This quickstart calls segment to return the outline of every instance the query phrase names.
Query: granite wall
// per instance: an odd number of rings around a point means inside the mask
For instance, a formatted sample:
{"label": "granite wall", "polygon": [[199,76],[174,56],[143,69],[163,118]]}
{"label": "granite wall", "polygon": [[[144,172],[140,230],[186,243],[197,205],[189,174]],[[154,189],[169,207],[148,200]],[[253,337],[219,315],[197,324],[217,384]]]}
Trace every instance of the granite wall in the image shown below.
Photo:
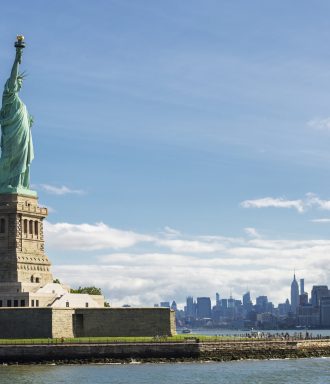
{"label": "granite wall", "polygon": [[175,313],[167,308],[84,308],[80,309],[62,308],[57,309],[53,308],[0,308],[0,338],[56,338],[89,337],[140,336],[173,335],[176,333],[175,326]]}
{"label": "granite wall", "polygon": [[8,339],[11,338],[45,338],[52,337],[52,312],[51,308],[0,308],[0,338]]}
{"label": "granite wall", "polygon": [[75,337],[104,336],[145,336],[166,335],[170,336],[176,334],[175,323],[175,313],[167,308],[101,308],[89,309],[76,309],[74,316],[74,333]]}

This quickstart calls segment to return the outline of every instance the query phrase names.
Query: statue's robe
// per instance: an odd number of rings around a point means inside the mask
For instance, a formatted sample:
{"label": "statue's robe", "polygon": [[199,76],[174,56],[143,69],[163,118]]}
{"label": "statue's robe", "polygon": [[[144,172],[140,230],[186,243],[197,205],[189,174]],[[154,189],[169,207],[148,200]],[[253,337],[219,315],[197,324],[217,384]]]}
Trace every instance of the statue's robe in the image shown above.
{"label": "statue's robe", "polygon": [[31,124],[32,120],[25,105],[18,96],[18,88],[17,83],[11,85],[8,79],[3,92],[2,104],[2,108],[0,112],[1,136],[0,182],[0,190],[6,188],[29,188],[29,178],[30,164],[34,158],[34,154],[31,131]]}

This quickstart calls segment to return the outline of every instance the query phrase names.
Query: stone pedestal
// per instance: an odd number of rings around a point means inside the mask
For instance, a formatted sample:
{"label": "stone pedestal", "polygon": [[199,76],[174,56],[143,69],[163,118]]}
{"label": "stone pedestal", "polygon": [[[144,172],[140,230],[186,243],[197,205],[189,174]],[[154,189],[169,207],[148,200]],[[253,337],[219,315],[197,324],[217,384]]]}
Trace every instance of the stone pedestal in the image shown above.
{"label": "stone pedestal", "polygon": [[50,271],[51,264],[44,252],[43,222],[48,213],[46,208],[38,206],[37,196],[22,194],[0,194],[0,307],[55,307],[59,308],[76,307],[104,307],[104,297],[79,294],[75,295],[70,293],[70,288],[65,285],[53,282],[53,277]]}
{"label": "stone pedestal", "polygon": [[0,194],[0,293],[36,291],[40,286],[53,282],[53,278],[50,269],[51,264],[44,252],[43,219],[48,215],[47,208],[39,207],[37,196],[18,194]]}

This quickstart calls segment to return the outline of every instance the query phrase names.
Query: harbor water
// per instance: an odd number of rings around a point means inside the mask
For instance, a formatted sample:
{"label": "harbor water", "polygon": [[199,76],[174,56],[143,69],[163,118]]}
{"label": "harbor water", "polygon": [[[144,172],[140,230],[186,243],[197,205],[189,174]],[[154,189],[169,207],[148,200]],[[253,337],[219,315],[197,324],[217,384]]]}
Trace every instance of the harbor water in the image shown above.
{"label": "harbor water", "polygon": [[241,361],[217,363],[212,362],[192,363],[138,364],[139,363],[111,365],[25,365],[0,366],[0,384],[53,384],[57,383],[66,384],[72,383],[87,384],[171,384],[175,382],[183,384],[260,384],[279,384],[283,383],[298,384],[306,383],[321,384],[330,383],[330,358],[317,358],[313,359],[293,359],[281,360]]}

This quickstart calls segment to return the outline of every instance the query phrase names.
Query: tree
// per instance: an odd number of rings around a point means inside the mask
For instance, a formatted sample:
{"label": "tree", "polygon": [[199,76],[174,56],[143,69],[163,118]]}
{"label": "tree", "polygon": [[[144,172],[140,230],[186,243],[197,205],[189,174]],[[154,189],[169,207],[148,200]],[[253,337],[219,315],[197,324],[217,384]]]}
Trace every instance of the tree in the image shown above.
{"label": "tree", "polygon": [[92,287],[80,287],[77,289],[70,289],[70,293],[82,294],[97,295],[102,295],[101,288],[98,288],[94,286],[90,286]]}

